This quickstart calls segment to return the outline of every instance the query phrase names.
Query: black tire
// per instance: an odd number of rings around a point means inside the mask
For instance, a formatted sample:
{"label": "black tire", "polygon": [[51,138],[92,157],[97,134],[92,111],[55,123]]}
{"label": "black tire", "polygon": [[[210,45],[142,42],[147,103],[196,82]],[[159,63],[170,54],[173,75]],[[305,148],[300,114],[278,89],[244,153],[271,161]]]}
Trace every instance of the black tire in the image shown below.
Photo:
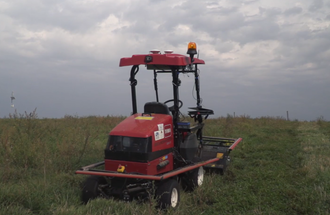
{"label": "black tire", "polygon": [[181,176],[181,184],[184,191],[193,191],[198,187],[202,186],[204,178],[204,170],[202,166],[198,168],[197,168],[186,173]]}
{"label": "black tire", "polygon": [[178,207],[180,200],[180,187],[177,181],[173,179],[170,179],[160,184],[156,191],[156,196],[158,203],[158,208],[165,209],[172,208],[174,209]]}
{"label": "black tire", "polygon": [[108,184],[105,178],[101,176],[91,176],[87,178],[86,179],[84,183],[83,182],[81,201],[82,199],[83,203],[87,204],[88,201],[94,199],[103,195],[103,192],[101,187],[100,186]]}

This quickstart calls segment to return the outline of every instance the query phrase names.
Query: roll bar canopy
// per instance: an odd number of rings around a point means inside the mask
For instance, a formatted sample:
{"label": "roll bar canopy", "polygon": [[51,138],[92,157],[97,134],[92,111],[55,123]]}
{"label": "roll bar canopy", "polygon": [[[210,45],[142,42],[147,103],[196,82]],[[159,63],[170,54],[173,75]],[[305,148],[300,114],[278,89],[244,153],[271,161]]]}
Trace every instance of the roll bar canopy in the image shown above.
{"label": "roll bar canopy", "polygon": [[179,76],[180,73],[193,73],[195,81],[196,101],[196,107],[189,109],[194,109],[188,113],[199,123],[197,135],[202,142],[203,115],[206,119],[209,115],[213,114],[213,110],[202,108],[200,94],[199,75],[198,64],[205,64],[204,60],[193,57],[197,53],[196,48],[196,44],[188,43],[188,49],[187,53],[190,56],[180,55],[182,54],[168,53],[162,54],[158,51],[152,51],[148,54],[140,54],[122,58],[120,60],[119,67],[127,66],[131,66],[130,77],[129,79],[131,88],[132,102],[132,114],[137,113],[137,106],[136,89],[137,81],[135,77],[139,70],[139,65],[146,65],[147,70],[153,70],[154,76],[154,86],[156,94],[156,102],[159,102],[158,95],[157,73],[168,73],[172,75],[173,95],[173,110],[171,110],[173,119],[173,125],[175,144],[179,144],[179,128],[178,124],[179,120],[179,87],[181,83]]}
{"label": "roll bar canopy", "polygon": [[[190,64],[191,64],[191,59],[187,56],[179,54],[143,54],[139,55],[132,55],[132,57],[121,58],[120,61],[119,65],[120,67],[124,66],[143,65],[147,65],[147,69],[153,70],[156,69],[169,69],[170,66],[175,66],[184,67]],[[202,60],[197,58],[193,58],[193,64],[204,64],[206,63]]]}

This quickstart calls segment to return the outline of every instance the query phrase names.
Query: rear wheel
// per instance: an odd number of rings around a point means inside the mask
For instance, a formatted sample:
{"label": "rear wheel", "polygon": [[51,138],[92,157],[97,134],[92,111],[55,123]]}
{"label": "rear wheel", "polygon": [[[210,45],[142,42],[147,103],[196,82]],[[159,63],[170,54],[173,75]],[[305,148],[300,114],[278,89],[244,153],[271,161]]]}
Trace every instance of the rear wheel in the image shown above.
{"label": "rear wheel", "polygon": [[106,179],[104,177],[100,176],[91,176],[87,178],[83,184],[82,193],[81,199],[85,204],[90,200],[94,199],[98,197],[106,197],[105,193],[104,192],[104,188],[106,187],[107,183]]}
{"label": "rear wheel", "polygon": [[179,185],[177,181],[173,179],[170,179],[164,182],[157,188],[156,195],[158,203],[158,207],[162,209],[172,208],[174,209],[178,207],[180,199],[180,194]]}
{"label": "rear wheel", "polygon": [[181,181],[183,189],[186,191],[192,191],[196,189],[198,187],[202,186],[204,179],[204,170],[202,166],[198,168],[193,170],[186,173],[182,176],[182,181]]}

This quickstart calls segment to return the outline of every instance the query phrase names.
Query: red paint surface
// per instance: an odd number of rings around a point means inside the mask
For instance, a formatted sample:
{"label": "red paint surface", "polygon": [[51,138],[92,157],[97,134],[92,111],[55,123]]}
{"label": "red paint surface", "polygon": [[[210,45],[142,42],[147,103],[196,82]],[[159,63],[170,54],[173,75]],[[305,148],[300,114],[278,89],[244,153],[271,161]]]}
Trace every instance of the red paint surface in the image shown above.
{"label": "red paint surface", "polygon": [[[105,159],[105,170],[110,171],[117,171],[117,169],[119,165],[125,166],[125,172],[128,173],[138,173],[148,175],[156,175],[167,172],[173,170],[173,157],[172,153],[170,153],[166,155],[156,159],[150,162],[146,163],[135,162],[127,161],[113,160]],[[164,167],[160,169],[157,169],[157,165],[164,160],[169,160],[169,164]],[[163,158],[167,157],[168,158],[164,159]]]}
{"label": "red paint surface", "polygon": [[180,168],[171,172],[167,173],[163,175],[162,174],[162,179],[166,179],[177,175],[183,173],[197,168],[201,166],[203,166],[207,164],[215,162],[219,160],[219,158],[215,158],[202,162],[198,163],[191,166],[187,166],[187,167]]}
{"label": "red paint surface", "polygon": [[242,138],[238,138],[229,148],[231,150],[233,150],[238,144],[238,143],[242,141]]}
{"label": "red paint surface", "polygon": [[118,172],[105,172],[91,171],[87,171],[79,170],[74,173],[78,174],[89,175],[93,175],[109,177],[127,178],[143,179],[154,180],[161,180],[161,177],[157,176],[142,175],[136,174],[116,173]]}
{"label": "red paint surface", "polygon": [[[143,114],[138,113],[127,118],[117,125],[110,133],[110,135],[137,137],[146,138],[152,136],[152,151],[158,151],[164,149],[171,148],[174,146],[173,131],[173,124],[171,115],[159,114],[152,114],[151,117],[153,117],[151,120],[145,119],[135,119]],[[170,127],[172,128],[171,135],[168,135],[162,139],[155,141],[155,131],[159,131],[158,124],[163,124],[164,129]],[[149,115],[143,115],[146,117],[150,117]]]}
{"label": "red paint surface", "polygon": [[191,170],[207,164],[215,162],[219,160],[219,158],[215,158],[207,161],[201,162],[194,165],[192,165],[174,170],[159,176],[149,175],[129,174],[125,173],[109,172],[88,171],[79,170],[75,172],[77,173],[75,174],[94,175],[110,177],[130,178],[144,179],[153,180],[161,180],[166,179],[171,177]]}
{"label": "red paint surface", "polygon": [[[148,65],[166,65],[181,66],[185,66],[191,63],[190,58],[184,55],[176,54],[145,54],[141,55],[132,55],[132,57],[121,58],[119,66],[124,66],[139,65],[143,64]],[[205,64],[205,62],[204,61],[200,59],[194,58],[194,64]],[[148,56],[152,56],[153,60],[153,61],[149,63],[145,63],[145,57]]]}

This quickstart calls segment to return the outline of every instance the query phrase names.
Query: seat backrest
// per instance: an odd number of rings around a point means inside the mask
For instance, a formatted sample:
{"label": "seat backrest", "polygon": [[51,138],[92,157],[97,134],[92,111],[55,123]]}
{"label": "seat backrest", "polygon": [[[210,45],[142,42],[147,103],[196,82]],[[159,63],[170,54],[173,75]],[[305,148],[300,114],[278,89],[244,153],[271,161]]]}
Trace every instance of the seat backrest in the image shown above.
{"label": "seat backrest", "polygon": [[170,115],[170,112],[167,106],[167,105],[164,104],[159,102],[147,102],[144,106],[144,113],[151,113],[162,114],[166,114]]}

